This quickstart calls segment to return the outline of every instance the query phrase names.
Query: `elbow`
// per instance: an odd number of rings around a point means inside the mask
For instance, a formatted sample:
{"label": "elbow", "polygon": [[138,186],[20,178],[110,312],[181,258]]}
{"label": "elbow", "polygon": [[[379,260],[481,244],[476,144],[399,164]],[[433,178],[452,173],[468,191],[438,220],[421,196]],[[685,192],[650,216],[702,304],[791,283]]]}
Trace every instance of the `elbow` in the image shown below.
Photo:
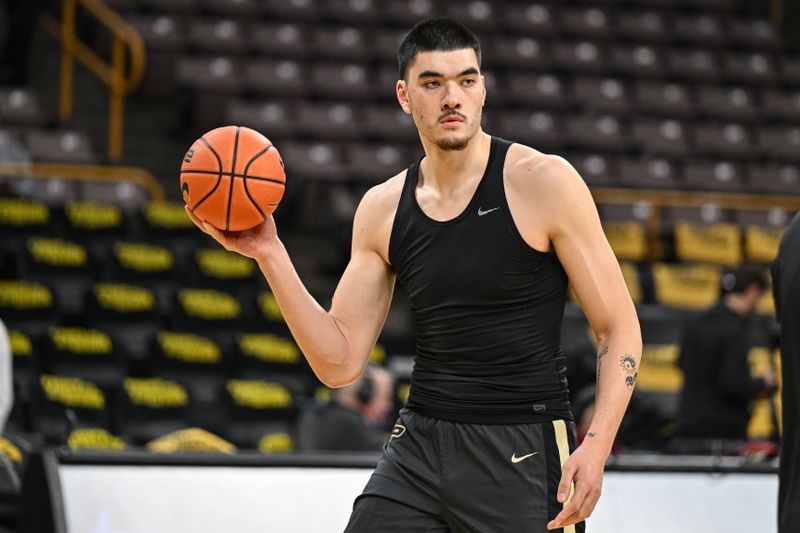
{"label": "elbow", "polygon": [[325,368],[318,369],[314,369],[315,373],[320,381],[327,387],[332,388],[340,388],[349,385],[358,380],[363,370],[352,365],[343,363],[332,365],[326,365]]}

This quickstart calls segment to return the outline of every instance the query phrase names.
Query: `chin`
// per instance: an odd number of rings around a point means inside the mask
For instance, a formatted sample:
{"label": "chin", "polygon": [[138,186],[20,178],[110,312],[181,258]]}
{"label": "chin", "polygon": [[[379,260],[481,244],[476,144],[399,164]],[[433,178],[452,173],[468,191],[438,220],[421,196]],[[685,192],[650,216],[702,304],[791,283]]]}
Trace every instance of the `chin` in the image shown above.
{"label": "chin", "polygon": [[451,137],[441,137],[436,139],[435,143],[440,150],[447,151],[460,151],[465,149],[472,137],[472,135],[468,136]]}

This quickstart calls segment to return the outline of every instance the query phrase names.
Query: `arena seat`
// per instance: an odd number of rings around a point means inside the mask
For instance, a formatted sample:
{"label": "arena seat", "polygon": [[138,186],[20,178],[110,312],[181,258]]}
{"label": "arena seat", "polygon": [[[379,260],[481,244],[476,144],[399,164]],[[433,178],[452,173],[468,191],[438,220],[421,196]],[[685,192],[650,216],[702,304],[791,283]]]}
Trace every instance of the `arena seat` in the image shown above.
{"label": "arena seat", "polygon": [[39,386],[34,391],[32,422],[33,429],[51,443],[64,443],[73,429],[88,427],[111,430],[110,402],[107,390],[88,380],[75,377],[41,374]]}
{"label": "arena seat", "polygon": [[188,22],[188,40],[191,46],[202,53],[215,54],[233,56],[244,54],[250,50],[250,33],[248,24],[234,19],[222,18],[199,18]]}
{"label": "arena seat", "polygon": [[756,85],[772,85],[778,81],[778,76],[777,67],[770,57],[759,52],[751,52],[745,53],[729,52],[724,55],[723,62],[723,68],[724,74],[727,79],[736,83],[748,83]]}
{"label": "arena seat", "polygon": [[615,221],[604,219],[603,228],[606,236],[618,260],[642,261],[647,258],[648,250],[648,246],[646,233],[644,225],[640,222],[632,220],[621,220]]}
{"label": "arena seat", "polygon": [[247,63],[242,86],[258,95],[283,96],[301,97],[305,95],[308,86],[306,81],[307,75],[305,65],[292,60],[255,59]]}
{"label": "arena seat", "polygon": [[593,152],[581,152],[573,154],[568,158],[584,180],[590,187],[595,186],[615,186],[617,177],[619,176],[619,159],[613,155]]}
{"label": "arena seat", "polygon": [[607,51],[604,45],[590,41],[579,41],[575,42],[559,41],[554,43],[553,48],[553,57],[552,61],[554,67],[571,71],[575,73],[584,73],[599,74],[607,71]]}
{"label": "arena seat", "polygon": [[569,137],[572,143],[582,148],[592,150],[603,150],[609,152],[621,152],[629,150],[631,146],[631,141],[628,131],[628,122],[611,114],[594,114],[588,113],[570,116],[567,120],[567,128]]}
{"label": "arena seat", "polygon": [[697,91],[699,108],[706,116],[726,120],[746,120],[750,121],[756,119],[760,116],[760,110],[755,104],[755,95],[752,90],[739,86],[698,86]]}
{"label": "arena seat", "polygon": [[685,182],[688,188],[707,191],[721,191],[740,192],[747,180],[747,171],[743,165],[726,160],[703,159],[701,160],[689,160],[686,165],[685,176]]}
{"label": "arena seat", "polygon": [[761,90],[761,113],[769,118],[784,121],[795,121],[800,119],[800,91],[796,90],[768,89]]}
{"label": "arena seat", "polygon": [[67,163],[92,164],[99,162],[100,158],[94,154],[90,140],[84,132],[65,130],[53,131],[34,129],[28,129],[25,136],[26,146],[33,160]]}
{"label": "arena seat", "polygon": [[264,22],[257,18],[253,23],[251,35],[252,41],[251,45],[257,54],[272,58],[301,59],[310,55],[310,50],[308,33],[311,28],[285,21],[274,22],[269,20]]}
{"label": "arena seat", "polygon": [[496,57],[490,59],[493,66],[513,69],[518,72],[532,71],[539,72],[547,72],[552,62],[550,43],[541,39],[529,36],[520,37],[508,36],[501,36],[487,43],[496,51]]}
{"label": "arena seat", "polygon": [[692,149],[699,155],[737,159],[749,159],[753,157],[753,144],[751,139],[752,135],[749,129],[738,123],[722,124],[716,123],[697,124],[695,131],[695,142]]}
{"label": "arena seat", "polygon": [[705,82],[715,82],[721,80],[721,72],[718,55],[704,48],[685,49],[683,48],[674,48],[668,51],[667,56],[668,71],[673,76],[685,80]]}
{"label": "arena seat", "polygon": [[557,14],[558,12],[557,4],[546,2],[533,2],[510,4],[500,12],[500,19],[504,27],[521,34],[540,36],[551,36],[560,34],[561,29],[560,18]]}
{"label": "arena seat", "polygon": [[723,23],[720,17],[711,13],[706,13],[688,14],[676,13],[672,18],[672,24],[674,40],[685,44],[702,46],[712,48],[725,48],[728,44],[728,40]]}
{"label": "arena seat", "polygon": [[786,194],[793,195],[800,194],[800,166],[793,164],[783,164],[775,162],[767,165],[752,165],[749,172],[750,176],[750,180],[753,190],[760,192],[764,192],[776,194]]}
{"label": "arena seat", "polygon": [[336,181],[346,179],[344,156],[341,145],[328,142],[315,142],[287,141],[282,144],[281,152],[286,168],[287,173],[294,173],[293,175],[309,179]]}
{"label": "arena seat", "polygon": [[367,69],[360,63],[343,63],[319,62],[312,65],[310,70],[311,90],[314,96],[329,98],[339,98],[343,100],[357,100],[369,98],[372,93],[371,80],[369,79]]}
{"label": "arena seat", "polygon": [[356,24],[363,27],[375,25],[380,20],[380,8],[383,3],[376,0],[328,0],[322,7],[321,12],[326,19],[334,20],[340,23],[351,24]]}
{"label": "arena seat", "polygon": [[113,341],[110,335],[101,330],[71,327],[56,327],[49,331],[44,343],[41,360],[41,368],[44,373],[62,376],[68,376],[87,379],[103,387],[110,387],[118,384],[127,370],[124,348]]}
{"label": "arena seat", "polygon": [[226,108],[225,117],[225,122],[231,124],[237,124],[268,133],[270,140],[279,145],[281,140],[294,134],[299,123],[297,108],[291,102],[272,99],[266,100],[241,100],[237,99],[229,102]]}
{"label": "arena seat", "polygon": [[696,112],[691,96],[691,91],[687,85],[671,82],[665,83],[657,81],[639,81],[634,84],[634,90],[636,106],[639,113],[653,113],[661,115],[667,118],[693,118]]}
{"label": "arena seat", "polygon": [[369,136],[374,136],[378,139],[405,142],[412,142],[418,139],[415,127],[410,116],[397,107],[389,106],[370,105],[365,108],[365,120],[363,126],[364,133]]}
{"label": "arena seat", "polygon": [[349,163],[348,174],[357,179],[362,179],[370,183],[379,183],[403,170],[410,160],[410,154],[400,146],[393,144],[376,144],[352,143],[347,146],[347,159]]}
{"label": "arena seat", "polygon": [[[274,381],[233,379],[226,382],[222,395],[223,405],[227,408],[226,436],[233,442],[244,448],[259,449],[265,436],[277,433],[289,434],[289,425],[295,416],[296,406],[296,398],[292,391],[280,383]],[[290,447],[283,451],[292,451]]]}
{"label": "arena seat", "polygon": [[4,126],[44,126],[49,119],[40,104],[38,96],[33,90],[23,87],[0,89],[0,119]]}
{"label": "arena seat", "polygon": [[312,52],[316,58],[323,58],[337,61],[354,62],[363,62],[372,58],[375,49],[374,42],[374,36],[371,31],[352,26],[336,27],[327,27],[323,26],[315,28],[311,35],[311,46]]}
{"label": "arena seat", "polygon": [[627,85],[620,80],[612,77],[600,78],[589,78],[582,77],[574,79],[574,86],[575,96],[580,105],[592,110],[611,112],[617,114],[625,114],[629,112],[631,97],[628,93]]}
{"label": "arena seat", "polygon": [[179,331],[207,331],[236,329],[247,317],[239,299],[230,292],[211,289],[206,289],[183,287],[177,290],[171,303],[173,311],[166,321],[169,327],[174,328]]}
{"label": "arena seat", "polygon": [[158,280],[165,281],[176,281],[180,276],[176,256],[168,247],[146,242],[133,242],[117,241],[109,252],[105,261],[112,269],[113,275],[111,279],[127,283]]}
{"label": "arena seat", "polygon": [[657,11],[643,10],[637,7],[630,9],[625,9],[618,13],[617,25],[617,31],[622,38],[639,42],[660,44],[668,42],[671,38],[670,30],[665,15]]}
{"label": "arena seat", "polygon": [[237,17],[246,20],[252,20],[262,14],[262,9],[258,0],[197,0],[198,6],[202,12],[222,16]]}
{"label": "arena seat", "polygon": [[673,119],[637,119],[632,124],[634,143],[638,145],[643,153],[649,155],[678,156],[686,153],[690,144],[692,131],[687,123]]}
{"label": "arena seat", "polygon": [[[189,88],[193,90],[217,93],[234,94],[240,92],[244,85],[250,86],[249,70],[246,74],[239,59],[223,56],[201,56],[181,56],[177,64],[177,80],[179,87]],[[275,82],[270,76],[269,80],[271,84]]]}
{"label": "arena seat", "polygon": [[562,115],[548,111],[539,111],[527,112],[520,110],[508,110],[501,113],[499,119],[500,129],[507,138],[513,138],[523,143],[528,143],[533,146],[537,146],[541,150],[557,153],[564,147],[566,140],[564,132],[562,128],[564,123]]}
{"label": "arena seat", "polygon": [[136,445],[143,445],[150,441],[173,431],[189,427],[189,407],[191,403],[190,391],[178,382],[157,378],[145,378],[125,377],[118,395],[119,400],[117,425],[120,435]]}
{"label": "arena seat", "polygon": [[774,158],[781,160],[788,160],[800,162],[800,127],[784,126],[764,126],[758,129],[758,146],[767,157]]}
{"label": "arena seat", "polygon": [[675,245],[676,255],[680,260],[688,262],[701,262],[732,266],[738,266],[742,260],[742,250],[741,246],[742,236],[740,227],[735,224],[727,223],[705,224],[695,224],[685,221],[678,221],[675,227]]}
{"label": "arena seat", "polygon": [[192,252],[188,271],[184,276],[184,283],[195,286],[202,286],[224,288],[229,291],[244,287],[251,288],[257,285],[261,278],[256,262],[251,259],[217,246],[213,248],[198,247]]}
{"label": "arena seat", "polygon": [[623,158],[620,164],[620,171],[619,180],[620,184],[629,187],[636,187],[658,189],[675,189],[680,187],[682,176],[682,168],[671,160],[660,157],[644,157],[640,159]]}
{"label": "arena seat", "polygon": [[658,79],[663,78],[666,74],[665,60],[661,51],[651,46],[642,44],[611,44],[609,55],[609,69],[614,73],[637,77],[641,79],[647,79],[651,78]]}
{"label": "arena seat", "polygon": [[362,135],[362,119],[359,107],[346,103],[335,103],[333,104],[311,104],[302,106],[299,110],[297,121],[294,126],[295,132],[309,134],[321,139],[342,140],[357,138]]}
{"label": "arena seat", "polygon": [[671,264],[656,262],[652,266],[656,302],[664,306],[688,309],[704,309],[709,307],[717,300],[719,292],[720,274],[719,267],[702,264]]}

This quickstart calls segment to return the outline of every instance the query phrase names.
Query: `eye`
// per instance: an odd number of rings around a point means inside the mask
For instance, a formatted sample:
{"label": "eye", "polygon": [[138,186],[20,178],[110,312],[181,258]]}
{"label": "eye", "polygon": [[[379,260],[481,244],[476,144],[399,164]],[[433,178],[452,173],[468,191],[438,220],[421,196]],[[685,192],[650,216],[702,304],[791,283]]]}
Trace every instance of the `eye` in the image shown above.
{"label": "eye", "polygon": [[468,78],[462,81],[462,85],[466,86],[467,87],[473,86],[476,82],[476,80],[472,78]]}
{"label": "eye", "polygon": [[429,89],[434,89],[440,86],[438,81],[429,81],[424,83],[424,86]]}

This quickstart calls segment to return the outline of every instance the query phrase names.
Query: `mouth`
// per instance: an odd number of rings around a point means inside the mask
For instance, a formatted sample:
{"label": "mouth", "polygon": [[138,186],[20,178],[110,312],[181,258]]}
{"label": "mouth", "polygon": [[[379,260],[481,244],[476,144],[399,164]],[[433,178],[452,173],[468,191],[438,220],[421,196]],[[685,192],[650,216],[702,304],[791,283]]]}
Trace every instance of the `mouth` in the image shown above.
{"label": "mouth", "polygon": [[446,128],[455,128],[462,124],[465,121],[461,117],[454,115],[450,115],[440,120],[441,125]]}

